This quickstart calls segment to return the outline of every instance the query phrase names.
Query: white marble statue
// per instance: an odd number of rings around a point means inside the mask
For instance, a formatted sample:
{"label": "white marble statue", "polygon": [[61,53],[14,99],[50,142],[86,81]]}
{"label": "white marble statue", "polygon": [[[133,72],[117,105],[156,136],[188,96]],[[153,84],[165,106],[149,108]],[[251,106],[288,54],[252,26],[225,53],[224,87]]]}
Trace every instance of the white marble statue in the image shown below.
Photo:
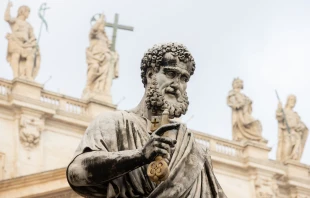
{"label": "white marble statue", "polygon": [[40,66],[40,54],[32,27],[26,20],[28,17],[31,9],[27,6],[21,6],[18,10],[18,14],[16,18],[11,17],[10,12],[10,8],[12,7],[12,3],[9,0],[5,14],[4,18],[9,24],[13,33],[8,33],[6,37],[8,40],[7,61],[9,62],[12,68],[14,78],[23,78],[29,80],[34,80],[38,73]]}
{"label": "white marble statue", "polygon": [[227,98],[227,102],[228,106],[232,108],[232,122],[233,140],[238,141],[243,141],[247,140],[256,141],[266,141],[262,137],[262,127],[260,121],[252,117],[252,100],[245,95],[241,91],[243,88],[243,81],[238,78],[233,80],[233,90],[230,91]]}
{"label": "white marble statue", "polygon": [[[300,161],[308,135],[308,129],[304,123],[301,120],[298,114],[293,109],[296,103],[296,96],[292,95],[288,95],[286,106],[283,110],[282,105],[279,101],[278,107],[276,113],[276,117],[278,121],[278,141],[277,156],[277,160],[282,161],[291,160],[295,160]],[[283,113],[284,110],[284,115]]]}
{"label": "white marble statue", "polygon": [[88,67],[87,74],[87,83],[83,93],[83,98],[86,99],[94,97],[101,98],[97,96],[104,95],[110,95],[110,91],[112,84],[112,80],[118,77],[118,64],[119,58],[117,52],[110,51],[110,46],[111,44],[106,34],[105,29],[105,24],[104,15],[102,14],[100,18],[96,22],[93,26],[89,34],[89,38],[90,46],[86,50],[86,54]]}

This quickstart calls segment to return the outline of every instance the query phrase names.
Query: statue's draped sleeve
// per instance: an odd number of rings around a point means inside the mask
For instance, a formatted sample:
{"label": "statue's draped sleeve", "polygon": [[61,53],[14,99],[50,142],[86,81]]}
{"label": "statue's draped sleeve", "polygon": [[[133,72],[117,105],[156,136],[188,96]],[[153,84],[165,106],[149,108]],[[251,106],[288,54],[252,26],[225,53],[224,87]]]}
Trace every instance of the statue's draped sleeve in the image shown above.
{"label": "statue's draped sleeve", "polygon": [[231,91],[230,91],[227,98],[227,102],[228,106],[229,106],[234,109],[238,109],[244,106],[245,105],[245,101],[243,95],[241,93],[237,93],[237,92],[233,90]]}
{"label": "statue's draped sleeve", "polygon": [[4,20],[11,24],[12,23],[14,23],[16,19],[12,17],[11,16],[10,11],[10,7],[7,7],[6,12],[5,10]]}
{"label": "statue's draped sleeve", "polygon": [[[123,112],[112,112],[110,113],[102,114],[93,121],[87,129],[76,151],[74,158],[86,152],[98,151],[113,152],[138,149],[142,147],[149,139],[146,128],[145,120],[138,119],[129,115],[124,117]],[[124,198],[135,197],[144,197],[152,191],[155,185],[149,181],[146,175],[146,167],[144,166],[132,171],[111,181],[94,186],[81,186],[77,187],[70,184],[70,185],[74,191],[83,196],[92,197],[120,197]],[[68,178],[68,171],[67,176]]]}

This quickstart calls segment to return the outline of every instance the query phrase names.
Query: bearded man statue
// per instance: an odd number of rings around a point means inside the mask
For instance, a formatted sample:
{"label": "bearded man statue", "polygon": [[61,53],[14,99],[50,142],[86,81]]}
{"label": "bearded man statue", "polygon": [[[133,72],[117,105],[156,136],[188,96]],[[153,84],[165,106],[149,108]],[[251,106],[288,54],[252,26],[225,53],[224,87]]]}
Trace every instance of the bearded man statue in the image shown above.
{"label": "bearded man statue", "polygon": [[[189,104],[186,92],[187,84],[195,69],[195,63],[193,57],[184,45],[176,43],[169,43],[154,46],[145,53],[141,63],[141,76],[145,89],[145,93],[137,108],[127,111],[106,112],[96,118],[87,129],[81,142],[76,151],[74,158],[68,166],[67,171],[67,179],[72,189],[80,195],[86,197],[132,198],[136,197],[163,198],[177,198],[181,197],[198,198],[227,198],[213,173],[210,155],[196,142],[193,134],[185,125],[171,121],[170,123],[161,126],[151,134],[152,115],[160,115],[164,110],[168,110],[170,119],[177,118],[186,113]],[[159,183],[151,181],[147,174],[147,166],[158,156],[163,156],[169,165],[170,173],[166,180]],[[166,132],[172,132],[175,136],[159,136]]]}

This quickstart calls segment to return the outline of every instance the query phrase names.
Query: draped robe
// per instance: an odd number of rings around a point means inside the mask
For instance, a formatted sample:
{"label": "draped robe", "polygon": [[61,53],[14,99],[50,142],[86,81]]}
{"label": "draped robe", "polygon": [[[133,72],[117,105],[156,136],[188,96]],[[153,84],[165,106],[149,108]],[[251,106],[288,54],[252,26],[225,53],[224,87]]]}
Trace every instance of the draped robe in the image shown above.
{"label": "draped robe", "polygon": [[[152,198],[176,198],[181,197],[188,198],[226,198],[226,197],[213,173],[210,157],[206,151],[202,149],[198,143],[196,143],[192,132],[187,129],[185,125],[181,125],[177,133],[177,143],[169,164],[170,174],[166,181],[164,181],[157,185],[149,180],[146,171],[148,165],[143,166],[114,179],[94,186],[74,186],[69,183],[73,190],[82,196],[89,197],[106,197],[110,198],[114,197],[121,198],[147,197]],[[148,132],[150,129],[150,121],[134,113],[123,111],[111,112],[101,115],[90,124],[75,154],[75,157],[85,152],[98,151],[113,152],[140,149],[147,143],[151,136]]]}
{"label": "draped robe", "polygon": [[308,129],[306,125],[302,121],[298,114],[292,109],[285,108],[284,111],[286,117],[287,123],[290,129],[289,133],[284,117],[282,110],[278,109],[276,112],[276,117],[278,121],[278,141],[277,156],[277,160],[284,161],[291,159],[291,160],[295,160],[300,161],[304,150],[305,145],[308,135]]}
{"label": "draped robe", "polygon": [[261,133],[262,133],[262,127],[260,121],[256,119],[251,115],[252,111],[252,101],[245,95],[237,91],[233,90],[231,90],[228,95],[227,99],[227,103],[232,109],[232,122],[233,134],[233,138],[235,141],[246,140],[260,141],[263,140]]}

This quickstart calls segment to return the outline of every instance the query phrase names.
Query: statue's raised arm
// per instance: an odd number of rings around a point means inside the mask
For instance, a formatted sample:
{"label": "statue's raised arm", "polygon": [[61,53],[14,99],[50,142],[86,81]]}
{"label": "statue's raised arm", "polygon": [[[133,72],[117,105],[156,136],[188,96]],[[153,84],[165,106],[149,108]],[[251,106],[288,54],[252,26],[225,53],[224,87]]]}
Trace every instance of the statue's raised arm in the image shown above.
{"label": "statue's raised arm", "polygon": [[5,12],[4,19],[6,21],[11,24],[12,23],[16,22],[15,21],[15,18],[12,18],[10,13],[10,9],[13,5],[11,1],[9,1]]}

